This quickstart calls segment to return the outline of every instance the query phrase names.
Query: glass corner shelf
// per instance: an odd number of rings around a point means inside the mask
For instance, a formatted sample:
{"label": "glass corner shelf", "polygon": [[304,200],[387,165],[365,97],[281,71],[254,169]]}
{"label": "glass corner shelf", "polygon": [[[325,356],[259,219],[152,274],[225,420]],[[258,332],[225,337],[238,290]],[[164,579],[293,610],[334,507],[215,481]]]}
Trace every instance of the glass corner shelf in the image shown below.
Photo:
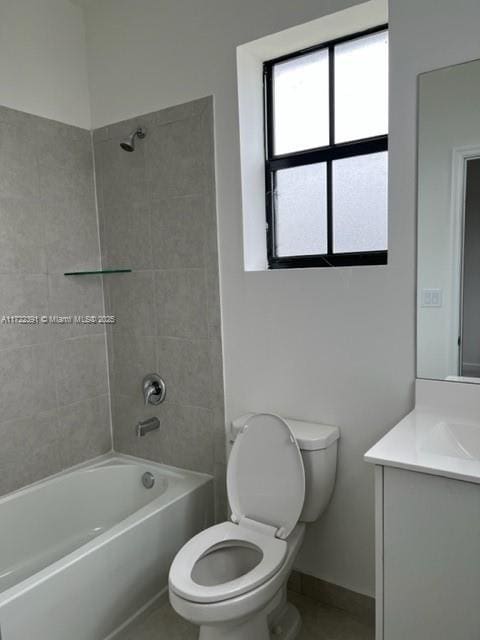
{"label": "glass corner shelf", "polygon": [[71,276],[94,275],[99,275],[119,273],[129,273],[133,270],[129,268],[119,268],[115,269],[103,269],[87,271],[81,271],[65,272],[64,275],[67,276]]}

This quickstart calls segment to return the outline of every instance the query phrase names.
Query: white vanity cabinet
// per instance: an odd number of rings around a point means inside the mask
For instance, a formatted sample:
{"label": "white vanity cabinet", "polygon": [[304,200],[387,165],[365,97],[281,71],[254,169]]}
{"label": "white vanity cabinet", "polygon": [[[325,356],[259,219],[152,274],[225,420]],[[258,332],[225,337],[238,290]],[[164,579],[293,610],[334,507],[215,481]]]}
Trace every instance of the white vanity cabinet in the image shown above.
{"label": "white vanity cabinet", "polygon": [[480,640],[480,485],[473,483],[400,468],[378,465],[375,469],[376,511],[376,579],[377,613],[376,640]]}
{"label": "white vanity cabinet", "polygon": [[376,569],[376,640],[480,640],[480,385],[437,381],[417,380],[415,409],[402,420],[366,453],[365,460],[375,465]]}

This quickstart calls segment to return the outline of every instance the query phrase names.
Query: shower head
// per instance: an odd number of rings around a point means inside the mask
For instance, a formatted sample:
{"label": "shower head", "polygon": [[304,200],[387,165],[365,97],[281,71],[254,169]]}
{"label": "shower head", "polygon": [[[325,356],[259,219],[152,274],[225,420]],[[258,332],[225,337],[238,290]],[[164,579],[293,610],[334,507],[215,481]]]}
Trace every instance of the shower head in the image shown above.
{"label": "shower head", "polygon": [[131,152],[135,151],[135,138],[143,139],[146,135],[146,131],[143,127],[139,127],[133,131],[127,138],[123,139],[120,143],[121,148],[126,151]]}

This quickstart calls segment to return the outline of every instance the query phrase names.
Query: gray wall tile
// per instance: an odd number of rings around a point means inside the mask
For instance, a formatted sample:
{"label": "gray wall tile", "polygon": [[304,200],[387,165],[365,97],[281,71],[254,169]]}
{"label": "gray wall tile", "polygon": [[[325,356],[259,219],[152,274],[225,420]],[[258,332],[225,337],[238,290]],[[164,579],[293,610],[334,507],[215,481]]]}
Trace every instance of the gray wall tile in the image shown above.
{"label": "gray wall tile", "polygon": [[96,456],[108,452],[111,448],[109,397],[105,394],[94,398],[90,398],[74,404],[57,408],[58,426],[62,444],[59,454],[63,468],[77,464]]}
{"label": "gray wall tile", "polygon": [[93,199],[81,198],[76,199],[72,198],[70,201],[44,201],[41,206],[41,214],[45,227],[45,248],[47,256],[47,269],[49,273],[63,273],[67,271],[75,271],[90,270],[99,268],[101,263],[100,258],[97,222],[97,217]]}
{"label": "gray wall tile", "polygon": [[[225,449],[222,363],[213,145],[213,111],[211,97],[111,125],[94,135],[100,218],[103,264],[113,259],[135,269],[134,273],[105,280],[106,312],[117,316],[117,323],[108,329],[109,360],[114,446],[116,450],[156,460],[170,465],[200,470],[216,475],[216,516],[221,519],[225,511]],[[165,378],[168,398],[161,406],[144,406],[140,385],[143,376],[153,369]],[[136,153],[128,154],[119,149],[119,140],[140,124],[147,127],[147,138],[138,142]],[[161,429],[141,439],[135,436],[135,423],[156,414],[161,422]],[[148,227],[142,215],[145,207],[150,216]],[[150,239],[151,259],[149,263],[147,233]]]}
{"label": "gray wall tile", "polygon": [[[101,279],[68,279],[63,276],[63,271],[98,268],[100,264],[99,240],[94,188],[91,136],[88,131],[10,109],[0,107],[0,314],[50,315],[103,314],[104,304]],[[111,447],[104,326],[81,325],[0,325],[0,494],[56,472],[69,465],[104,452]],[[71,408],[62,406],[65,402],[78,404]],[[85,334],[85,338],[67,339]]]}
{"label": "gray wall tile", "polygon": [[109,336],[110,359],[109,363],[111,372],[110,376],[112,393],[142,398],[141,384],[145,374],[156,371],[156,345],[154,336],[139,336],[129,332],[113,330]]}
{"label": "gray wall tile", "polygon": [[115,330],[132,332],[137,335],[151,336],[156,334],[156,322],[154,296],[154,274],[150,271],[137,272],[117,275],[108,277],[105,282],[106,309],[108,313],[116,316]]}
{"label": "gray wall tile", "polygon": [[126,203],[116,207],[110,206],[102,208],[101,219],[102,260],[104,267],[127,267],[132,269],[143,270],[152,268],[152,247],[150,213],[148,205],[133,203]]}
{"label": "gray wall tile", "polygon": [[92,141],[94,145],[98,145],[101,142],[107,141],[109,137],[108,132],[108,126],[103,126],[105,127],[102,127],[92,131]]}
{"label": "gray wall tile", "polygon": [[43,274],[9,274],[0,276],[0,349],[16,346],[27,346],[49,341],[49,332],[47,326],[40,324],[11,324],[3,321],[3,316],[20,315],[35,315],[42,316],[48,314],[48,297],[47,276]]}
{"label": "gray wall tile", "polygon": [[63,340],[54,344],[55,361],[54,366],[57,401],[59,407],[75,403],[88,398],[108,393],[106,348],[104,335],[94,335]]}
{"label": "gray wall tile", "polygon": [[104,395],[27,418],[0,422],[0,467],[2,471],[0,475],[0,494],[4,494],[58,472],[68,467],[109,451],[111,446],[108,396]]}
{"label": "gray wall tile", "polygon": [[209,345],[208,340],[193,340],[174,338],[168,338],[158,337],[157,342],[157,369],[166,382],[170,400],[175,403],[199,406],[208,408],[212,408],[212,390],[210,369]]}
{"label": "gray wall tile", "polygon": [[[46,262],[44,232],[45,221],[37,199],[3,197],[0,190],[0,273],[46,273]],[[0,148],[0,158],[2,158],[2,152]]]}
{"label": "gray wall tile", "polygon": [[139,438],[135,434],[135,426],[138,421],[147,419],[147,415],[140,416],[142,409],[141,402],[126,396],[112,396],[113,421],[115,425],[114,438],[114,448],[145,458],[153,459],[168,465],[214,474],[213,416],[210,410],[204,408],[166,403],[158,407],[150,407],[146,413],[159,417],[160,429],[147,436]]}
{"label": "gray wall tile", "polygon": [[201,195],[177,197],[153,201],[151,207],[151,230],[153,258],[153,265],[155,269],[165,269],[182,267],[187,268],[203,267],[205,263],[205,255],[206,231],[205,198]]}
{"label": "gray wall tile", "polygon": [[214,441],[212,412],[203,408],[169,403],[165,405],[164,409],[159,416],[161,421],[161,426],[159,436],[156,440],[155,445],[157,451],[163,458],[163,463],[212,474],[214,473]]}
{"label": "gray wall tile", "polygon": [[0,475],[0,494],[6,493],[62,470],[62,465],[60,452],[56,445],[59,440],[59,431],[56,410],[50,412],[36,415],[32,417],[0,422],[0,467],[2,471]]}
{"label": "gray wall tile", "polygon": [[9,349],[1,351],[0,381],[0,414],[1,421],[32,416],[39,412],[50,410],[56,406],[53,353],[51,344]]}
{"label": "gray wall tile", "polygon": [[[95,170],[99,178],[102,190],[102,203],[104,207],[117,209],[128,205],[145,203],[148,199],[147,186],[145,172],[144,141],[140,140],[134,153],[129,153],[122,150],[119,145],[121,138],[112,139],[99,143],[96,148],[96,165]],[[125,137],[131,131],[127,127],[121,137]]]}
{"label": "gray wall tile", "polygon": [[36,128],[29,117],[22,123],[20,118],[17,122],[0,122],[0,194],[5,197],[32,198],[39,198],[39,176],[36,153]]}
{"label": "gray wall tile", "polygon": [[190,118],[166,124],[152,130],[146,142],[146,173],[150,191],[152,198],[161,198],[167,196],[176,196],[198,194],[204,191],[204,181],[205,159],[201,142],[202,138],[201,123],[199,118]]}
{"label": "gray wall tile", "polygon": [[[133,455],[140,455],[140,449],[144,450],[149,447],[153,448],[152,440],[157,440],[158,432],[156,431],[140,439],[136,435],[136,426],[138,422],[143,421],[154,416],[160,417],[161,412],[165,405],[161,407],[150,405],[145,406],[141,392],[133,396],[127,396],[116,393],[115,389],[112,389],[111,396],[112,422],[114,426],[113,431],[113,445],[115,450]],[[160,461],[157,457],[149,455],[147,451],[144,451],[144,457]]]}
{"label": "gray wall tile", "polygon": [[[105,312],[117,315],[117,323],[107,329],[115,445],[119,450],[216,474],[217,514],[224,504],[223,395],[218,284],[218,260],[214,184],[212,99],[206,98],[103,128],[93,135],[102,251],[100,255],[89,132],[0,107],[0,262],[0,273],[7,277],[2,282],[0,302],[9,312],[90,315]],[[29,344],[34,346],[3,349],[0,370],[0,459],[2,467],[1,493],[109,450],[110,444],[107,363],[103,326],[56,326],[0,332],[0,347]],[[166,377],[167,401],[160,407],[144,406],[140,387],[141,377],[155,368]],[[135,273],[105,278],[103,301],[101,280],[64,278],[63,271],[99,268],[102,257],[104,266],[126,266],[135,269]],[[147,126],[148,134],[132,155],[121,151],[118,141],[137,125]],[[163,429],[141,441],[135,437],[135,422],[158,413]]]}
{"label": "gray wall tile", "polygon": [[91,136],[88,131],[46,119],[39,119],[37,131],[36,149],[38,164],[40,195],[44,200],[51,201],[61,200],[68,203],[72,200],[93,200],[94,193],[93,172],[93,161],[91,149]]}
{"label": "gray wall tile", "polygon": [[135,129],[142,126],[146,131],[148,136],[153,125],[155,125],[156,112],[145,114],[114,123],[111,124],[99,130],[95,130],[93,133],[94,144],[97,142],[97,135],[102,136],[103,141],[107,140],[111,140],[115,141],[117,145]]}
{"label": "gray wall tile", "polygon": [[157,325],[157,334],[165,336],[199,338],[208,337],[207,318],[206,286],[204,269],[174,269],[155,272],[155,290]]}
{"label": "gray wall tile", "polygon": [[205,196],[207,217],[206,224],[205,260],[206,280],[208,282],[207,295],[207,306],[208,316],[209,336],[221,338],[220,292],[219,273],[219,261],[217,241],[217,233],[216,222],[211,211],[215,212],[215,193],[207,192]]}
{"label": "gray wall tile", "polygon": [[[104,304],[102,283],[100,278],[96,276],[66,277],[62,274],[48,275],[48,314],[54,316],[96,316],[104,314]],[[105,334],[105,326],[100,324],[92,324],[74,323],[72,324],[49,324],[50,339],[59,340],[84,335]]]}
{"label": "gray wall tile", "polygon": [[173,106],[151,114],[155,126],[157,126],[180,120],[197,117],[201,115],[204,111],[212,106],[212,96],[201,98],[185,103]]}

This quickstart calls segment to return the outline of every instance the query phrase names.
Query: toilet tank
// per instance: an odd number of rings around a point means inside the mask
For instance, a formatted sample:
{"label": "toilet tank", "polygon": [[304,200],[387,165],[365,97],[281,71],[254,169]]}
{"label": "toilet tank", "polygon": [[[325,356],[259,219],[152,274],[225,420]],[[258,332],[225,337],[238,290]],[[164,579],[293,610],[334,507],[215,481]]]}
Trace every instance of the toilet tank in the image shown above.
{"label": "toilet tank", "polygon": [[[332,494],[335,482],[337,458],[337,444],[340,434],[338,427],[316,423],[306,422],[288,418],[283,418],[290,428],[298,444],[302,456],[305,472],[305,499],[303,509],[298,521],[307,523],[316,521],[323,512],[328,504]],[[232,421],[231,433],[232,437],[230,441],[234,441],[236,436],[253,414],[251,413]]]}

